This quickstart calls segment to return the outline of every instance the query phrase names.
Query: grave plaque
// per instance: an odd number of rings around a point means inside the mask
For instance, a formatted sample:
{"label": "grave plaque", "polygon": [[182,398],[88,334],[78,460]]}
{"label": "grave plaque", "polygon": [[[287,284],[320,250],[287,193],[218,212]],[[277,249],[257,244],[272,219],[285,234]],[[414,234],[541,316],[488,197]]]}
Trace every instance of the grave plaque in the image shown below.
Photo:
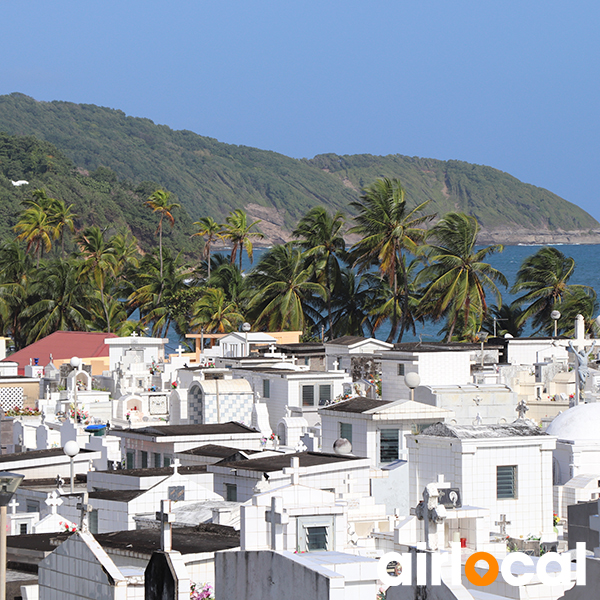
{"label": "grave plaque", "polygon": [[150,396],[149,401],[150,414],[155,415],[163,415],[167,413],[167,397],[163,395],[158,396]]}
{"label": "grave plaque", "polygon": [[168,491],[168,496],[169,500],[174,501],[185,501],[185,486],[169,486]]}
{"label": "grave plaque", "polygon": [[438,502],[447,508],[458,508],[462,507],[462,503],[460,491],[458,488],[439,488],[439,497]]}

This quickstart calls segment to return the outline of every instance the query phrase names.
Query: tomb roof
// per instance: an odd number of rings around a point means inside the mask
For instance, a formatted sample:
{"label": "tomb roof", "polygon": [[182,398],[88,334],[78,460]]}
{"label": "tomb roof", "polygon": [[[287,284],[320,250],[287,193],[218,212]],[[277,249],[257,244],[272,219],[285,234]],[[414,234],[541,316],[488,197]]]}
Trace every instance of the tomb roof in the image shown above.
{"label": "tomb roof", "polygon": [[[169,466],[167,467],[155,467],[131,469],[122,469],[114,470],[96,471],[96,473],[108,473],[114,475],[138,477],[151,477],[162,476],[166,477],[171,476],[174,472],[174,466]],[[191,466],[179,466],[177,471],[181,474],[192,474],[206,472],[206,465],[193,465]]]}
{"label": "tomb roof", "polygon": [[136,429],[118,431],[118,433],[129,433],[133,434],[153,437],[210,435],[231,434],[258,433],[257,431],[240,423],[229,421],[231,422],[216,424],[196,424],[153,426]]}
{"label": "tomb roof", "polygon": [[575,441],[594,440],[598,444],[598,433],[600,430],[600,403],[592,403],[576,405],[561,413],[551,422],[546,431],[550,435],[554,436],[562,440]]}
{"label": "tomb roof", "polygon": [[392,404],[392,402],[373,399],[362,397],[356,397],[324,407],[322,410],[347,412],[354,413],[361,413],[387,405]]}
{"label": "tomb roof", "polygon": [[463,439],[482,439],[512,437],[523,437],[546,436],[547,434],[543,432],[537,426],[524,423],[515,422],[511,424],[477,425],[454,425],[443,423],[437,423],[425,429],[419,436],[447,437]]}
{"label": "tomb roof", "polygon": [[[255,454],[261,452],[258,450],[251,450],[235,448],[216,444],[207,444],[198,447],[179,452],[178,454],[185,454],[199,456],[205,456],[221,458],[227,458],[238,452],[243,452],[247,454]],[[181,472],[183,467],[180,467]]]}
{"label": "tomb roof", "polygon": [[[418,352],[470,352],[481,350],[481,343],[449,342],[403,342],[394,344],[393,351]],[[504,348],[501,342],[488,341],[485,345],[485,349],[498,348]]]}
{"label": "tomb roof", "polygon": [[147,492],[149,490],[103,490],[101,491],[94,491],[89,493],[89,499],[95,499],[110,500],[122,502],[129,502],[134,499]]}
{"label": "tomb roof", "polygon": [[239,470],[247,470],[261,472],[268,472],[279,471],[290,467],[292,457],[299,457],[299,467],[307,467],[338,463],[346,461],[361,460],[361,457],[315,452],[300,452],[298,453],[292,453],[273,455],[262,458],[253,458],[249,460],[243,460],[231,462],[222,461],[213,466],[220,466],[228,467]]}
{"label": "tomb roof", "polygon": [[[40,450],[35,450],[18,453],[4,454],[0,455],[0,463],[11,462],[19,462],[29,460],[38,460],[44,458],[49,458],[57,456],[65,457],[65,459],[69,461],[69,457],[65,455],[63,448],[59,447],[60,448],[52,448]],[[96,452],[95,451],[81,448],[79,452],[80,453]]]}

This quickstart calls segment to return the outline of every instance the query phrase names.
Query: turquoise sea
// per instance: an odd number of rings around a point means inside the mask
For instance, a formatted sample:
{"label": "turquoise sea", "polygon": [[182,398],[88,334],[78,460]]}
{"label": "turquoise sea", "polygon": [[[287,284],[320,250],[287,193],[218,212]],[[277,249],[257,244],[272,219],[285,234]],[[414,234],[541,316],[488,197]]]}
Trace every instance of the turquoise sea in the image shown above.
{"label": "turquoise sea", "polygon": [[[576,268],[569,282],[592,286],[600,296],[600,245],[555,245],[564,255],[575,258]],[[502,253],[494,254],[489,257],[489,263],[505,275],[509,283],[509,289],[501,289],[504,302],[510,303],[515,297],[508,292],[514,282],[516,274],[523,260],[536,252],[542,246],[536,245],[523,245],[521,246],[505,246]],[[403,341],[432,341],[440,339],[439,332],[444,323],[427,323],[418,327],[416,335],[408,334],[404,336]],[[171,342],[168,347],[175,348],[179,342],[176,334],[173,330],[169,335]],[[386,339],[390,329],[383,327],[375,335],[380,339]],[[254,265],[266,249],[256,248],[254,252]],[[244,253],[243,269],[247,271],[252,267]],[[491,304],[494,298],[489,298]]]}

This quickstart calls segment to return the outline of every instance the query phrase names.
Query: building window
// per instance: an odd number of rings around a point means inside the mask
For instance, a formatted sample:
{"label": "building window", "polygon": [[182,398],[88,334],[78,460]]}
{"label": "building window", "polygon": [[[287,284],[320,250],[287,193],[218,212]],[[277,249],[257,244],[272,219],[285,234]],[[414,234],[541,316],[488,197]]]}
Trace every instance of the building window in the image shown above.
{"label": "building window", "polygon": [[148,452],[146,451],[141,451],[141,468],[147,468],[148,466]]}
{"label": "building window", "polygon": [[134,451],[127,451],[126,456],[126,468],[129,469],[134,469],[135,467],[135,455]]}
{"label": "building window", "polygon": [[19,533],[22,534],[28,534],[28,524],[26,523],[20,523],[19,526]]}
{"label": "building window", "polygon": [[321,551],[326,551],[333,550],[334,546],[333,539],[334,532],[333,521],[333,517],[329,516],[323,517],[313,516],[303,517],[298,518],[298,546],[300,552]]}
{"label": "building window", "polygon": [[40,506],[39,502],[30,500],[26,500],[26,512],[29,513],[35,512],[39,512],[40,508]]}
{"label": "building window", "polygon": [[319,405],[322,406],[328,404],[331,400],[331,385],[319,385]]}
{"label": "building window", "polygon": [[339,422],[339,434],[340,438],[344,438],[350,442],[352,445],[352,424]]}
{"label": "building window", "polygon": [[95,534],[99,533],[98,530],[98,509],[94,509],[89,513],[88,520],[88,524],[90,533]]}
{"label": "building window", "polygon": [[263,397],[266,398],[270,398],[270,380],[268,379],[264,379],[263,382]]}
{"label": "building window", "polygon": [[517,498],[517,466],[497,466],[497,499],[513,499]]}
{"label": "building window", "polygon": [[164,457],[163,455],[163,467],[170,467],[171,465],[171,457],[165,455]]}
{"label": "building window", "polygon": [[310,364],[310,358],[308,357],[304,357],[304,364],[305,366],[309,366]]}
{"label": "building window", "polygon": [[399,430],[395,429],[382,429],[380,432],[380,463],[389,463],[398,459],[399,453]]}
{"label": "building window", "polygon": [[225,500],[233,502],[237,502],[237,486],[236,484],[232,484],[226,483],[225,486],[226,496]]}
{"label": "building window", "polygon": [[314,385],[302,385],[302,406],[314,406]]}
{"label": "building window", "polygon": [[154,467],[156,468],[160,468],[162,465],[161,458],[161,454],[159,453],[153,453],[154,461]]}
{"label": "building window", "polygon": [[405,365],[403,364],[398,364],[397,367],[397,375],[400,376],[404,376],[405,374]]}

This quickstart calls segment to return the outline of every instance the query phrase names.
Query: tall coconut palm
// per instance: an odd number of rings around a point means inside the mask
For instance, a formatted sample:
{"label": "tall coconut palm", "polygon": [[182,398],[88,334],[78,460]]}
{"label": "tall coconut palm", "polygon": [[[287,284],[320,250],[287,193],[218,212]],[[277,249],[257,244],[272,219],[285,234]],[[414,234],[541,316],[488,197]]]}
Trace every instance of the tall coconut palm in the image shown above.
{"label": "tall coconut palm", "polygon": [[28,342],[32,343],[58,330],[64,330],[85,331],[89,330],[89,321],[90,317],[89,306],[90,290],[79,278],[79,268],[73,261],[53,260],[43,270],[39,270],[36,280],[32,287],[32,296],[38,299],[24,310],[24,316],[30,320],[32,324],[28,334]]}
{"label": "tall coconut palm", "polygon": [[240,312],[235,302],[228,300],[223,290],[219,288],[206,288],[202,296],[194,305],[193,310],[194,316],[191,323],[193,328],[203,327],[203,330],[208,333],[228,333],[237,330],[238,326],[243,322],[244,318]]}
{"label": "tall coconut palm", "polygon": [[417,282],[427,285],[421,301],[428,309],[435,320],[447,315],[447,341],[451,341],[455,332],[459,328],[458,334],[461,339],[469,337],[468,333],[474,328],[476,333],[488,311],[486,299],[486,289],[495,296],[497,306],[501,306],[502,299],[496,283],[507,286],[506,278],[502,273],[484,261],[488,255],[503,250],[503,246],[498,244],[475,251],[479,226],[475,218],[461,213],[449,213],[434,226],[428,235],[428,241],[436,242],[427,246],[427,257],[430,263],[417,275]]}
{"label": "tall coconut palm", "polygon": [[305,258],[311,261],[316,280],[323,285],[326,296],[326,316],[330,335],[333,330],[332,303],[332,296],[341,282],[341,271],[339,259],[345,257],[345,242],[341,232],[345,219],[343,214],[339,210],[332,216],[324,207],[314,207],[299,222],[292,234],[295,238],[299,238],[298,245],[304,252]]}
{"label": "tall coconut palm", "polygon": [[581,285],[567,284],[575,269],[575,262],[573,258],[566,256],[555,247],[544,247],[524,260],[516,276],[516,280],[511,292],[515,293],[526,292],[514,301],[515,306],[523,308],[520,324],[525,323],[528,319],[533,318],[533,327],[538,330],[547,329],[551,321],[550,314],[555,308],[562,312],[560,307],[567,297],[576,290],[584,290],[589,295],[590,287]]}
{"label": "tall coconut palm", "polygon": [[344,268],[341,272],[341,280],[332,297],[330,317],[332,322],[328,338],[333,339],[347,335],[354,336],[373,336],[373,329],[369,314],[369,310],[374,290],[369,284],[365,276],[359,276],[352,268]]}
{"label": "tall coconut palm", "polygon": [[163,189],[158,189],[150,195],[146,203],[153,211],[159,215],[159,223],[156,231],[159,233],[159,245],[160,267],[160,276],[162,279],[163,273],[163,257],[162,244],[163,222],[165,218],[171,223],[171,227],[173,227],[175,221],[172,212],[175,208],[180,208],[180,204],[170,201],[171,193]]}
{"label": "tall coconut palm", "polygon": [[82,259],[81,272],[82,277],[88,277],[95,285],[99,292],[107,326],[107,332],[110,333],[110,325],[111,321],[108,308],[107,290],[113,282],[117,264],[114,247],[105,240],[103,232],[98,226],[91,226],[86,229],[78,236],[77,241]]}
{"label": "tall coconut palm", "polygon": [[236,257],[239,250],[239,264],[240,272],[242,269],[242,253],[244,248],[246,251],[251,264],[253,261],[253,249],[252,238],[263,238],[264,234],[250,230],[262,221],[256,220],[249,224],[247,215],[242,209],[236,209],[229,214],[226,218],[226,224],[223,231],[222,237],[229,239],[232,243],[231,262],[235,263]]}
{"label": "tall coconut palm", "polygon": [[74,233],[74,220],[78,216],[71,211],[73,204],[67,206],[65,202],[61,199],[50,199],[52,200],[47,211],[48,216],[53,228],[53,237],[56,239],[60,238],[61,244],[61,258],[64,258],[64,232],[65,228]]}
{"label": "tall coconut palm", "polygon": [[424,239],[425,231],[421,226],[432,219],[435,215],[422,213],[429,201],[422,203],[411,209],[407,206],[405,189],[398,179],[383,178],[376,181],[365,189],[360,200],[350,203],[359,212],[354,219],[356,224],[348,232],[359,234],[363,238],[350,249],[354,265],[359,267],[359,272],[369,271],[373,265],[377,265],[382,275],[386,278],[393,295],[393,303],[401,303],[402,311],[399,316],[396,310],[391,313],[391,339],[395,338],[399,328],[397,339],[401,340],[404,333],[412,320],[410,315],[409,282],[406,273],[405,253],[416,254],[419,246]]}
{"label": "tall coconut palm", "polygon": [[248,278],[248,286],[254,291],[248,307],[255,319],[255,327],[259,328],[264,327],[272,331],[295,330],[304,330],[305,325],[314,325],[314,316],[311,316],[310,299],[315,296],[325,298],[325,290],[321,284],[311,281],[312,270],[298,249],[291,244],[275,246],[263,255],[257,265]]}
{"label": "tall coconut palm", "polygon": [[36,266],[39,267],[39,262],[43,251],[49,252],[52,246],[52,239],[54,232],[52,224],[45,210],[38,205],[33,205],[23,211],[14,229],[18,234],[17,240],[24,240],[27,244],[27,249],[28,253],[33,247],[36,257]]}
{"label": "tall coconut palm", "polygon": [[202,217],[200,220],[194,223],[200,230],[192,235],[204,238],[203,258],[207,263],[207,277],[210,278],[211,272],[211,248],[213,243],[223,237],[223,225],[218,223],[211,217]]}

